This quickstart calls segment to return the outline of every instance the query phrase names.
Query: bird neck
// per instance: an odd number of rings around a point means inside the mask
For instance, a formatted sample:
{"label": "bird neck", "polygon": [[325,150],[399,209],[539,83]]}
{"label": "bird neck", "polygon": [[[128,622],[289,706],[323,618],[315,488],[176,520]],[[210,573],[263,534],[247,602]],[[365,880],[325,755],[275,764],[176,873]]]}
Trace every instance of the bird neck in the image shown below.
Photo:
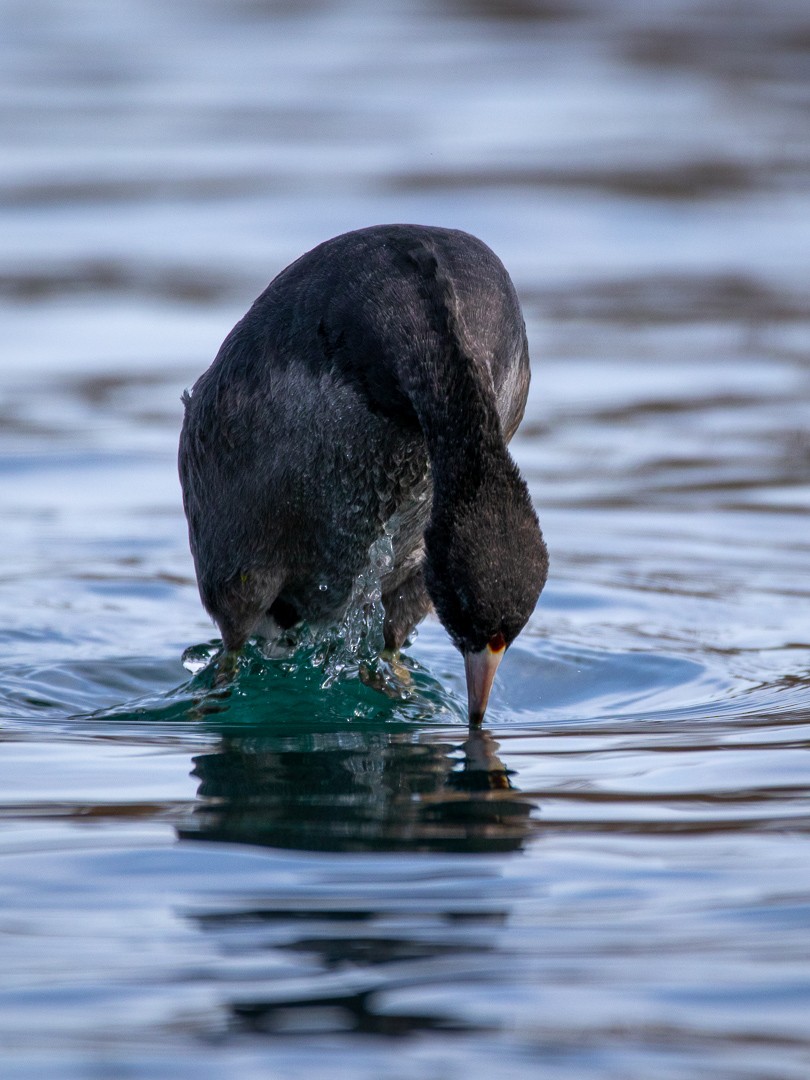
{"label": "bird neck", "polygon": [[508,469],[511,463],[506,447],[488,370],[471,360],[456,354],[443,372],[434,367],[420,383],[418,391],[411,396],[426,442],[431,465],[434,493],[434,508],[451,506],[459,500],[474,498],[476,490],[485,479]]}
{"label": "bird neck", "polygon": [[476,356],[462,323],[455,283],[435,251],[426,246],[414,246],[408,252],[407,259],[418,271],[418,286],[426,319],[421,334],[411,339],[410,362],[402,364],[398,373],[400,384],[415,411],[424,435],[431,463],[434,494],[434,510],[472,495],[486,478],[497,475],[509,461],[497,408],[491,372],[484,360]]}

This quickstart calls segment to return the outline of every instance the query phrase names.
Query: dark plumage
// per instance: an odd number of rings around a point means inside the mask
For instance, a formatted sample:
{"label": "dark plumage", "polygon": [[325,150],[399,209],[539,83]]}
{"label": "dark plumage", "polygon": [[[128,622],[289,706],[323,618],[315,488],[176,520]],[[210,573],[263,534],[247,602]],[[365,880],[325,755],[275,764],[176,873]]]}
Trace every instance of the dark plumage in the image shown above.
{"label": "dark plumage", "polygon": [[547,576],[547,553],[527,489],[505,446],[522,417],[529,383],[529,360],[523,321],[514,288],[501,262],[480,240],[457,230],[390,224],[347,233],[314,248],[278,275],[227,337],[216,358],[187,397],[179,461],[191,545],[202,601],[220,628],[226,652],[237,651],[253,633],[270,637],[304,619],[311,624],[335,622],[345,611],[355,577],[367,565],[369,546],[387,530],[393,539],[394,564],[383,580],[386,646],[395,651],[432,605],[467,662],[471,718],[481,718],[498,658],[528,620]]}

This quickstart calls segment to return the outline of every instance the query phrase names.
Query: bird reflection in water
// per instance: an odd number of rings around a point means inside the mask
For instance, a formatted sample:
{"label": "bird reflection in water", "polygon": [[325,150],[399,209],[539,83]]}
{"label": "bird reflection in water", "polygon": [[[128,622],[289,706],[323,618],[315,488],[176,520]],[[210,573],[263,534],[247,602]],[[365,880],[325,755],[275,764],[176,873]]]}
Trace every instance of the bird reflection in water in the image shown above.
{"label": "bird reflection in water", "polygon": [[[372,700],[386,697],[357,683],[335,685],[328,694],[312,695],[306,671],[279,683],[277,665],[265,664],[239,682],[244,698],[233,687],[207,694],[195,707],[195,720],[219,737],[211,751],[195,757],[193,771],[199,782],[197,806],[180,834],[185,839],[315,851],[357,853],[408,852],[505,853],[521,851],[533,832],[534,799],[514,788],[514,776],[498,755],[498,744],[488,729],[406,724],[394,719],[403,704],[391,701],[363,720],[336,714],[365,693]],[[489,874],[468,874],[461,892],[447,885],[441,859],[433,871],[420,859],[413,863],[417,876],[392,870],[391,860],[357,859],[319,864],[312,878],[269,884],[267,891],[189,916],[227,954],[281,956],[290,974],[285,980],[274,967],[272,979],[223,1001],[233,1032],[287,1040],[323,1034],[399,1038],[414,1034],[489,1030],[480,1018],[436,1002],[414,1003],[407,994],[435,961],[448,979],[495,950],[493,933],[510,915],[501,895],[491,896]],[[285,708],[270,727],[256,702],[266,702],[283,697]],[[393,1005],[389,995],[405,990],[406,999]],[[265,680],[272,682],[277,694],[268,694]],[[378,887],[369,890],[369,874]]]}
{"label": "bird reflection in water", "polygon": [[352,851],[397,849],[488,852],[519,851],[532,831],[534,803],[515,789],[510,772],[497,755],[498,744],[487,730],[471,728],[461,745],[448,740],[447,733],[345,729],[291,734],[223,731],[219,747],[194,759],[194,774],[199,780],[199,803],[181,836],[185,838],[315,850]]}

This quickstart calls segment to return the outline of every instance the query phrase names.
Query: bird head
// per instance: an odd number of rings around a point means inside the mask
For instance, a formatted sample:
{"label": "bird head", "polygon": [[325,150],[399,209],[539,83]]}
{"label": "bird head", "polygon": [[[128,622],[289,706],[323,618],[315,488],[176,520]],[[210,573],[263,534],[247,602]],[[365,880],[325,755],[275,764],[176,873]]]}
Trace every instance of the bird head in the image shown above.
{"label": "bird head", "polygon": [[470,723],[477,724],[482,721],[495,672],[505,652],[531,616],[548,575],[548,554],[526,485],[510,458],[509,467],[472,485],[463,483],[447,497],[435,493],[431,521],[425,535],[426,549],[425,579],[428,591],[439,618],[465,659]]}

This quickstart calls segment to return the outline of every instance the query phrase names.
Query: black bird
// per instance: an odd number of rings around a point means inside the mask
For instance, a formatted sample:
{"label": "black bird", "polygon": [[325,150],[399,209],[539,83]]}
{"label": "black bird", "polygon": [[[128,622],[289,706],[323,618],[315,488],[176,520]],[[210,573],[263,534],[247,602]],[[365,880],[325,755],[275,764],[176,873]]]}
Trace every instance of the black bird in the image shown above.
{"label": "black bird", "polygon": [[385,646],[395,652],[432,606],[465,659],[470,721],[481,722],[497,664],[530,616],[547,577],[548,555],[527,488],[506,448],[523,415],[529,383],[529,358],[523,319],[514,287],[502,263],[483,242],[461,231],[412,225],[382,225],[343,234],[312,249],[279,274],[226,338],[214,362],[187,395],[178,462],[201,601],[219,626],[226,656],[233,656],[253,634],[271,639],[303,620],[315,625],[336,622],[346,611],[355,578],[367,566],[370,546],[388,531],[395,556],[382,581]]}

